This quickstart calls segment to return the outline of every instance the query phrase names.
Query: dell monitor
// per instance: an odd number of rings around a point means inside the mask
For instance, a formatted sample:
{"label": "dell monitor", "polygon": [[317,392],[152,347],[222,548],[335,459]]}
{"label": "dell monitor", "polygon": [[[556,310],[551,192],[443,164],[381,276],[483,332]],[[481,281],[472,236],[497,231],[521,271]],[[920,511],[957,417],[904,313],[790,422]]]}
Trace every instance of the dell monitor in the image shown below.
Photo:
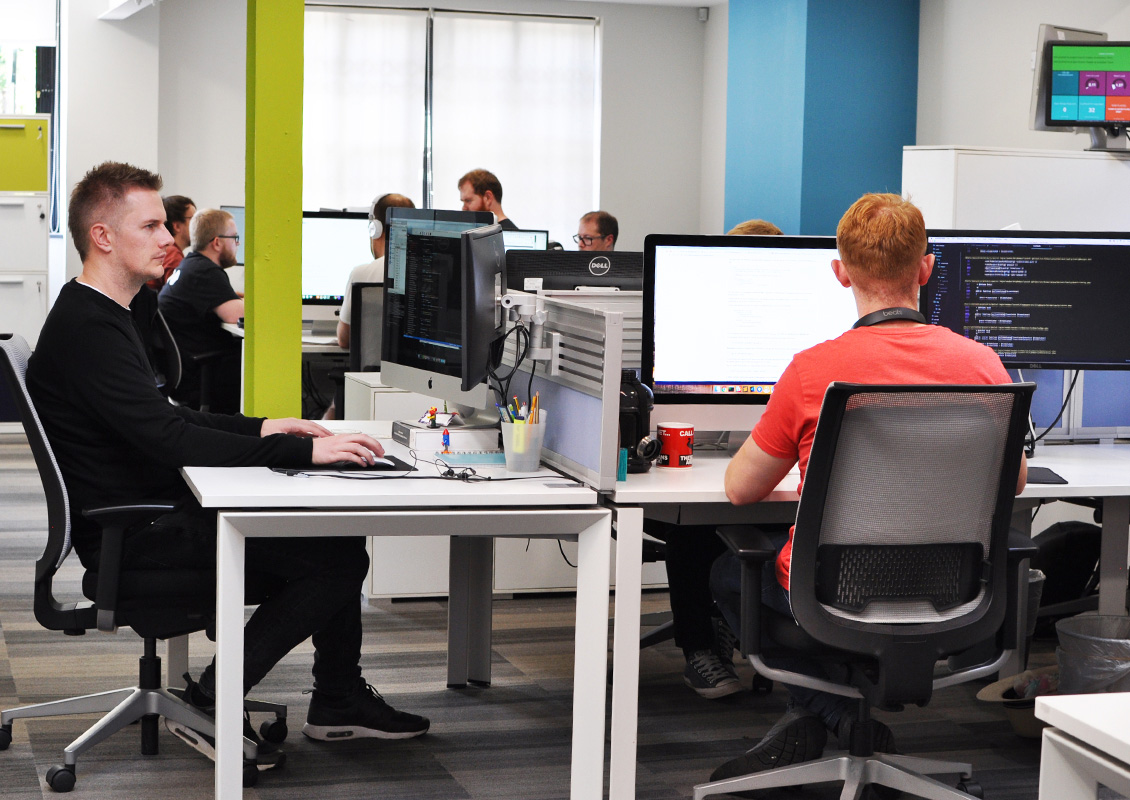
{"label": "dell monitor", "polygon": [[544,251],[548,249],[548,230],[533,230],[521,229],[519,230],[503,230],[504,247],[508,251],[513,249],[522,250],[533,250]]}
{"label": "dell monitor", "polygon": [[1130,233],[1033,232],[929,230],[929,251],[936,256],[932,275],[921,291],[920,307],[928,320],[992,347],[1007,368],[1038,369],[1130,369],[1130,321],[1123,306],[1130,295]]}
{"label": "dell monitor", "polygon": [[1044,55],[1045,126],[1049,129],[1068,129],[1089,128],[1092,133],[1092,150],[1127,151],[1128,140],[1126,135],[1130,121],[1130,42],[1062,42],[1053,40],[1046,43]]}
{"label": "dell monitor", "polygon": [[236,224],[239,241],[236,248],[236,266],[243,266],[245,263],[245,246],[246,242],[245,229],[245,207],[241,205],[240,206],[228,205],[221,205],[219,210],[228,212],[233,218]]}
{"label": "dell monitor", "polygon": [[506,253],[508,289],[532,292],[543,291],[567,291],[591,289],[613,289],[638,291],[643,288],[644,260],[642,252],[616,251],[584,252],[574,251],[521,251],[511,250]]}
{"label": "dell monitor", "polygon": [[652,422],[677,421],[692,423],[702,431],[750,431],[785,368],[795,353],[845,333],[858,319],[853,295],[836,280],[830,265],[838,256],[834,237],[650,235],[645,238],[641,378],[654,394]]}
{"label": "dell monitor", "polygon": [[505,261],[501,227],[494,225],[479,227],[475,212],[424,211],[443,218],[392,218],[390,208],[390,241],[386,263],[381,368],[383,383],[456,404],[467,422],[471,415],[466,409],[484,409],[493,404],[485,381],[492,345],[505,329],[500,299],[504,287]]}

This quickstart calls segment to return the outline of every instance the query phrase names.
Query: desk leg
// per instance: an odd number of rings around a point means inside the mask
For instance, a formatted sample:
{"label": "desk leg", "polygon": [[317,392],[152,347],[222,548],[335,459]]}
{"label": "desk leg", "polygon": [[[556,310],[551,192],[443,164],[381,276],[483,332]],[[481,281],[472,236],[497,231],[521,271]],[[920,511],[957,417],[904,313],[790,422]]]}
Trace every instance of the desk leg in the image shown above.
{"label": "desk leg", "polygon": [[1098,614],[1126,616],[1128,543],[1130,539],[1130,497],[1117,497],[1107,497],[1103,499],[1103,516],[1101,540],[1101,555],[1099,603]]}
{"label": "desk leg", "polygon": [[610,557],[611,541],[611,514],[607,514],[578,534],[578,553],[572,749],[570,800],[599,800],[603,795],[605,712],[607,692],[607,667]]}
{"label": "desk leg", "polygon": [[613,647],[613,668],[609,800],[635,797],[637,742],[642,564],[642,534],[643,512],[641,508],[616,508],[617,536],[615,575],[616,584]]}
{"label": "desk leg", "polygon": [[1063,798],[1096,798],[1100,783],[1119,793],[1130,793],[1130,767],[1057,729],[1047,727],[1043,733],[1040,766],[1039,793],[1040,800],[1059,800]]}
{"label": "desk leg", "polygon": [[448,663],[448,686],[452,688],[465,686],[468,682],[489,686],[491,675],[491,665],[493,538],[478,536],[450,536],[449,582]]}
{"label": "desk leg", "polygon": [[167,688],[183,688],[185,684],[183,676],[188,670],[188,656],[189,648],[187,635],[169,638],[166,642],[166,679],[165,684]]}
{"label": "desk leg", "polygon": [[216,670],[216,739],[215,798],[237,798],[242,796],[242,700],[243,696],[244,592],[245,539],[222,513],[218,517],[217,544],[217,584],[216,621],[217,625]]}

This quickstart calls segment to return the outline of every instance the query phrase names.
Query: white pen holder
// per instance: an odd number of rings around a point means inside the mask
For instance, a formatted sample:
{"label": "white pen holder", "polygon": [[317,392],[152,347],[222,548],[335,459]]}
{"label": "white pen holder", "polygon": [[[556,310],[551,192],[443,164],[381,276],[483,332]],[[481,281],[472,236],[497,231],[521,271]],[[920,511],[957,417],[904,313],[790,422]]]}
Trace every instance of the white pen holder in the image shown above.
{"label": "white pen holder", "polygon": [[540,455],[547,423],[547,411],[538,408],[538,420],[536,424],[529,421],[517,422],[501,422],[503,445],[507,470],[514,472],[532,472],[538,470],[540,463]]}

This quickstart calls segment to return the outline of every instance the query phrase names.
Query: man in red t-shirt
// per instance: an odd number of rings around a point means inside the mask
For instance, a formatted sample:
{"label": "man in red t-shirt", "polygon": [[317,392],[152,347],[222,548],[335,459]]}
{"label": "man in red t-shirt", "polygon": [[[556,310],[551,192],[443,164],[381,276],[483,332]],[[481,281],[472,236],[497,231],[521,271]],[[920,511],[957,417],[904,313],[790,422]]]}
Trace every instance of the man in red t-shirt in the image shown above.
{"label": "man in red t-shirt", "polygon": [[[798,463],[802,487],[822,401],[829,383],[836,381],[871,384],[939,383],[998,384],[1012,381],[993,350],[940,327],[927,325],[917,310],[919,288],[929,280],[935,257],[927,252],[927,237],[921,212],[907,200],[892,194],[868,194],[859,199],[844,215],[837,228],[838,259],[831,261],[834,277],[854,294],[860,325],[835,339],[798,353],[783,373],[759,422],[730,464],[725,475],[726,496],[736,505],[755,503],[767,496]],[[856,704],[848,698],[789,685],[790,701],[785,714],[753,749],[715,769],[710,780],[719,780],[820,757],[831,730],[843,749]],[[741,568],[733,555],[725,554],[714,564],[711,581],[714,597],[736,631]],[[792,531],[777,538],[778,557],[763,579],[763,603],[787,614]],[[764,659],[772,666],[820,677],[832,677],[818,663],[801,657]],[[895,752],[890,730],[876,722],[875,750]],[[1027,475],[1023,461],[1016,493],[1023,489]]]}

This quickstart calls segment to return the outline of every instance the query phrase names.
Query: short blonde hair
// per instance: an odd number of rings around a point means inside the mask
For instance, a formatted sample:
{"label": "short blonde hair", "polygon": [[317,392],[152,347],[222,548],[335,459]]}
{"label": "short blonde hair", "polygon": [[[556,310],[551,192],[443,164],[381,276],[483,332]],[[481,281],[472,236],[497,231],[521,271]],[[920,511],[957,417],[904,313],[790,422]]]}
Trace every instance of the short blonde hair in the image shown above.
{"label": "short blonde hair", "polygon": [[233,218],[229,212],[217,209],[207,209],[196,212],[190,223],[192,248],[197,252],[203,251],[215,238],[224,234],[228,221]]}
{"label": "short blonde hair", "polygon": [[896,194],[865,194],[845,212],[837,227],[836,240],[840,258],[848,269],[853,281],[860,283],[863,288],[873,288],[880,283],[891,289],[899,290],[916,279],[919,262],[926,252],[927,236],[922,213],[908,199]]}
{"label": "short blonde hair", "polygon": [[726,235],[783,235],[782,230],[772,223],[761,219],[752,219],[738,224],[728,231]]}

